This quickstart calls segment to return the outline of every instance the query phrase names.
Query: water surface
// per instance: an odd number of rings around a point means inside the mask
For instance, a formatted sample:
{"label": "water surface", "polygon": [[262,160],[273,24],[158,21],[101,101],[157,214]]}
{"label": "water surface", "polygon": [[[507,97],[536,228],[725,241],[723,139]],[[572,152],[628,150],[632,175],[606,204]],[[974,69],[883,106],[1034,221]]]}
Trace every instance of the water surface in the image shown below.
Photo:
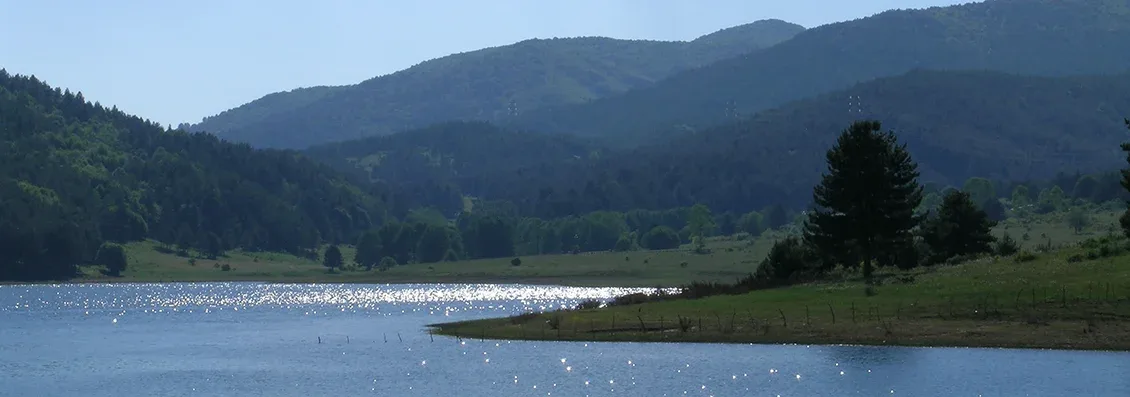
{"label": "water surface", "polygon": [[641,290],[509,285],[309,285],[242,283],[178,283],[158,284],[0,286],[0,395],[25,396],[240,395],[289,396],[346,395],[417,396],[883,396],[1130,396],[1130,353],[1029,350],[815,346],[481,341],[429,336],[425,324],[571,306],[581,299],[601,299]]}

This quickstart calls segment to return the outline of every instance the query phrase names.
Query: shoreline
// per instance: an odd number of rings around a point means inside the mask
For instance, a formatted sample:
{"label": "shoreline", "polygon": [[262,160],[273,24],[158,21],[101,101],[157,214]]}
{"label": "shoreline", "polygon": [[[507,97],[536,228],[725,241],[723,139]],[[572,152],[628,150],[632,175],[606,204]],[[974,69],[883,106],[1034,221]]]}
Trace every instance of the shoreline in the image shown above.
{"label": "shoreline", "polygon": [[[958,348],[1093,351],[1125,353],[1130,352],[1130,324],[1124,323],[1094,331],[1095,339],[1080,339],[1072,334],[1073,328],[1081,329],[1086,326],[1085,321],[1058,321],[1044,326],[1049,334],[1039,335],[1024,332],[1039,328],[1016,321],[963,321],[958,324],[946,324],[942,322],[913,322],[908,329],[946,328],[953,325],[965,328],[949,334],[934,334],[901,330],[895,335],[878,335],[868,332],[865,327],[855,327],[854,331],[864,331],[858,334],[809,332],[801,326],[782,332],[778,330],[771,335],[759,335],[751,333],[723,334],[712,332],[701,334],[691,331],[684,333],[675,328],[645,331],[599,330],[592,332],[583,329],[576,334],[570,329],[558,337],[557,330],[531,330],[523,334],[500,332],[496,322],[510,318],[492,319],[433,324],[427,325],[427,333],[465,339],[564,342],[674,343],[781,345],[858,346],[879,347]],[[1004,326],[994,333],[979,333],[978,326]],[[853,330],[844,326],[845,331]]]}
{"label": "shoreline", "polygon": [[[292,279],[270,279],[242,278],[235,277],[227,279],[181,279],[171,280],[163,279],[109,278],[102,279],[80,278],[62,281],[0,281],[0,286],[37,285],[134,284],[211,283],[251,283],[274,284],[354,284],[387,285],[436,284],[459,285],[518,285],[551,286],[585,288],[618,288],[653,289],[657,286],[637,286],[602,283],[564,282],[550,278],[470,278],[464,277],[454,278],[437,278],[431,279],[399,278],[383,281],[376,279],[352,279],[332,280],[320,279],[314,280]],[[675,286],[658,286],[662,288],[672,288]]]}
{"label": "shoreline", "polygon": [[619,340],[615,339],[558,339],[548,338],[544,339],[536,338],[494,338],[488,337],[484,339],[473,335],[463,336],[441,332],[443,325],[456,323],[443,323],[427,325],[427,332],[434,335],[482,341],[562,342],[571,343],[636,343],[659,344],[667,343],[680,344],[729,345],[785,346],[846,347],[888,348],[910,348],[967,349],[995,349],[1045,351],[1079,351],[1109,353],[1130,353],[1130,341],[1123,346],[1109,347],[1090,345],[1065,346],[1020,344],[949,344],[924,342],[920,343],[901,343],[856,341],[848,342],[839,342],[828,340],[803,342],[791,339],[771,340],[732,340],[728,341],[716,340],[676,339],[672,340],[632,339]]}

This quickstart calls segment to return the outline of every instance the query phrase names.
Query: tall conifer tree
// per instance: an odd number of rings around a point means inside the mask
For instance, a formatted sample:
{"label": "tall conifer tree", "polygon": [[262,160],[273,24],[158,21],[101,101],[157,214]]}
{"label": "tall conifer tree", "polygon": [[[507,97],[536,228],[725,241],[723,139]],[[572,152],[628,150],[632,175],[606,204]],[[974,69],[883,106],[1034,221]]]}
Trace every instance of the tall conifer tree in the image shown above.
{"label": "tall conifer tree", "polygon": [[824,258],[826,265],[856,266],[862,261],[864,277],[870,282],[875,262],[885,263],[912,244],[911,229],[917,226],[922,218],[914,213],[923,198],[922,188],[917,181],[919,173],[904,145],[899,145],[893,132],[881,132],[881,124],[877,121],[858,121],[842,132],[835,145],[827,154],[828,170],[814,190],[813,198],[816,208],[810,211],[805,230],[805,239],[816,247]]}

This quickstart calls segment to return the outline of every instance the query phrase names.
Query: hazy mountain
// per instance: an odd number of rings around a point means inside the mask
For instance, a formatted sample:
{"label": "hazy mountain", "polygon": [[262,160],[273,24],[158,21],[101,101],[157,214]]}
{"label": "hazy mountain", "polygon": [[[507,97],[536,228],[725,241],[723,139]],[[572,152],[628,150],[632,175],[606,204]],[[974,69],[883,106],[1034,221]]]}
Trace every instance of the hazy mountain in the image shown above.
{"label": "hazy mountain", "polygon": [[[1118,144],[1128,138],[1122,119],[1130,115],[1130,73],[1109,76],[1041,77],[982,71],[913,71],[907,74],[861,83],[850,88],[791,103],[736,122],[633,149],[608,149],[567,136],[527,133],[479,124],[453,124],[376,139],[336,144],[333,150],[311,150],[311,155],[356,171],[359,159],[379,157],[384,161],[364,163],[366,174],[395,186],[412,185],[422,205],[450,206],[460,194],[511,201],[529,213],[550,217],[602,209],[671,208],[703,203],[718,211],[745,211],[781,203],[798,209],[808,205],[812,188],[825,168],[825,153],[840,132],[853,121],[867,117],[883,121],[885,129],[895,130],[919,163],[923,181],[959,185],[972,175],[1002,180],[1048,179],[1060,172],[1110,170],[1125,164]],[[442,191],[425,194],[430,183]],[[848,106],[858,97],[867,98],[858,105]]]}
{"label": "hazy mountain", "polygon": [[653,85],[583,104],[537,110],[520,116],[513,124],[534,130],[598,136],[629,146],[661,137],[717,125],[792,101],[846,88],[875,78],[899,75],[915,69],[961,70],[993,70],[1024,74],[1054,76],[1120,72],[1130,64],[1130,0],[991,0],[979,3],[917,10],[888,11],[871,17],[809,29],[774,47],[680,73]]}
{"label": "hazy mountain", "polygon": [[298,148],[315,144],[391,133],[449,120],[497,120],[543,107],[582,103],[648,85],[679,72],[775,45],[802,31],[804,27],[777,20],[767,20],[724,30],[687,42],[624,40],[596,37],[527,40],[515,44],[452,55],[424,62],[405,70],[344,87],[323,87],[274,94],[190,126],[191,131],[209,131],[231,140],[248,142],[256,146]]}

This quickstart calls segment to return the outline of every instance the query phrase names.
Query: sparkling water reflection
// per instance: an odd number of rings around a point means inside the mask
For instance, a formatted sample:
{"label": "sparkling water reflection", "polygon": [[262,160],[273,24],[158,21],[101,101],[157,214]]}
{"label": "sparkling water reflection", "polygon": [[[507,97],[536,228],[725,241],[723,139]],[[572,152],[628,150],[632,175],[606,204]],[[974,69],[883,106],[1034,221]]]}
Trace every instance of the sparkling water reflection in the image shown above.
{"label": "sparkling water reflection", "polygon": [[105,396],[140,395],[286,395],[507,396],[511,395],[670,396],[738,396],[949,395],[1018,396],[1065,395],[1130,396],[1130,353],[983,349],[927,349],[838,346],[764,346],[746,345],[518,342],[432,337],[423,331],[425,324],[570,306],[583,299],[601,299],[642,290],[508,285],[312,285],[241,283],[177,283],[171,284],[0,286],[0,396],[60,395]]}

